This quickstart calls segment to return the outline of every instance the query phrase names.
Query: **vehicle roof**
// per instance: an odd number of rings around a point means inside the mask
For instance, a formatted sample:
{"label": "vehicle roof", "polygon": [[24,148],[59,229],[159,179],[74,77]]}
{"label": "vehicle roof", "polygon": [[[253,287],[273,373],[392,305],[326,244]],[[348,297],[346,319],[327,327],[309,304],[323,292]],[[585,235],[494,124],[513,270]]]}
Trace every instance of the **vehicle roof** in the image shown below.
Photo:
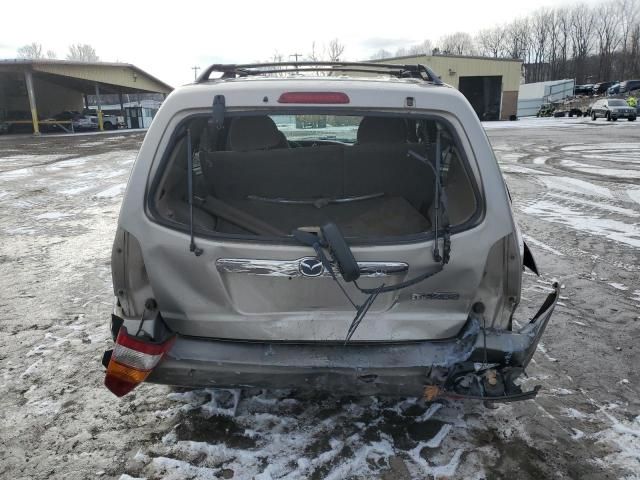
{"label": "vehicle roof", "polygon": [[365,83],[378,82],[393,84],[432,86],[440,87],[447,84],[438,85],[416,78],[400,78],[389,75],[334,75],[328,76],[292,74],[288,73],[281,76],[276,76],[258,75],[234,78],[220,78],[186,84],[185,86],[196,85],[219,84],[223,84],[263,82],[282,82],[286,84],[297,81],[304,82],[327,82],[329,83],[342,82]]}
{"label": "vehicle roof", "polygon": [[[400,97],[404,100],[407,96],[418,98],[426,94],[433,98],[465,99],[460,92],[446,84],[439,85],[412,78],[338,76],[334,77],[304,76],[291,76],[282,77],[255,76],[231,79],[217,79],[199,83],[192,83],[175,89],[164,103],[170,104],[182,103],[184,108],[189,105],[211,106],[213,95],[225,95],[227,106],[293,107],[297,105],[286,105],[277,103],[280,93],[288,91],[303,91],[307,92],[338,91],[348,94],[351,100],[349,105],[333,105],[337,107],[361,107],[372,106],[387,107],[387,99],[391,96]],[[394,107],[400,106],[395,99],[392,103]],[[417,104],[418,109],[426,106]],[[268,101],[263,101],[266,96]],[[382,91],[386,95],[380,95]]]}

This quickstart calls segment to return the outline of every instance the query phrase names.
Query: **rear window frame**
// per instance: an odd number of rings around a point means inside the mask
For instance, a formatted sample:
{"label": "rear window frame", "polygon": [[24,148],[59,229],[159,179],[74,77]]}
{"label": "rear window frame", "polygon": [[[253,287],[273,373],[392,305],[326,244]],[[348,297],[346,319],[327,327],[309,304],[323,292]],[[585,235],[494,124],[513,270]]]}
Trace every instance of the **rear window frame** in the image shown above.
{"label": "rear window frame", "polygon": [[[486,212],[486,197],[483,193],[482,176],[479,171],[480,182],[471,167],[467,152],[453,123],[442,116],[422,111],[404,111],[379,109],[347,108],[333,108],[324,106],[304,107],[258,107],[252,108],[228,108],[224,118],[260,115],[298,115],[311,114],[388,117],[395,118],[409,118],[417,120],[436,120],[446,125],[453,137],[454,143],[461,155],[465,172],[470,180],[476,201],[477,209],[467,221],[450,228],[450,235],[454,235],[472,229],[483,222]],[[155,223],[190,235],[190,225],[168,219],[160,214],[156,205],[158,191],[172,152],[183,133],[184,126],[195,119],[211,118],[210,112],[193,113],[182,118],[172,131],[156,168],[150,171],[144,196],[144,211],[148,218]],[[216,241],[243,242],[266,244],[291,245],[300,244],[292,236],[278,237],[257,235],[235,234],[205,231],[194,226],[194,237]],[[432,228],[428,231],[410,235],[379,237],[346,237],[351,246],[397,245],[425,243],[435,238],[434,232]],[[443,234],[442,229],[438,236]]]}

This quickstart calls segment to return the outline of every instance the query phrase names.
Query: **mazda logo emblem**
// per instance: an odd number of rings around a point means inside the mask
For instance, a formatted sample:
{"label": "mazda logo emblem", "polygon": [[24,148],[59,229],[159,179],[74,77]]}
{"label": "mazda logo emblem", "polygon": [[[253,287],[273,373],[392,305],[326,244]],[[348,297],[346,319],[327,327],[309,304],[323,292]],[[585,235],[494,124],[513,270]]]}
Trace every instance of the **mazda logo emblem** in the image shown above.
{"label": "mazda logo emblem", "polygon": [[324,268],[320,260],[314,257],[302,259],[299,264],[299,270],[302,275],[310,277],[315,277],[319,276],[324,272]]}

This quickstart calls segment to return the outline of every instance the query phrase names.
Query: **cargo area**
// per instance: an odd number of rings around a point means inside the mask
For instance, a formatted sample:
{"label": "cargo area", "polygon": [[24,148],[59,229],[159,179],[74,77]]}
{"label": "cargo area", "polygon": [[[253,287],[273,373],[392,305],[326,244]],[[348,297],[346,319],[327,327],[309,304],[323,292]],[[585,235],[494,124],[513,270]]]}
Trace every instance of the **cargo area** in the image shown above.
{"label": "cargo area", "polygon": [[155,207],[163,219],[182,224],[189,223],[187,150],[190,141],[193,158],[194,227],[204,232],[272,237],[286,237],[296,228],[312,228],[334,221],[346,237],[357,238],[399,237],[429,232],[434,224],[435,160],[439,148],[446,170],[441,181],[448,194],[448,214],[451,225],[462,224],[473,216],[478,204],[474,188],[453,134],[445,125],[432,120],[414,120],[395,117],[344,117],[320,115],[270,116],[239,116],[228,119],[223,130],[214,134],[205,120],[193,120],[188,128],[191,139],[179,135],[169,156],[166,169],[155,197]]}

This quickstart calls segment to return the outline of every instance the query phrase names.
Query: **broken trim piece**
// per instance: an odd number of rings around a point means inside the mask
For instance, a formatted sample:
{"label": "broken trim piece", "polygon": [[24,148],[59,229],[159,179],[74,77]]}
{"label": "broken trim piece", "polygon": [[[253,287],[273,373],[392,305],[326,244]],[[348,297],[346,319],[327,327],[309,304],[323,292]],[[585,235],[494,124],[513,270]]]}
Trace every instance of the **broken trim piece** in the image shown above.
{"label": "broken trim piece", "polygon": [[509,395],[497,396],[488,396],[470,395],[458,394],[458,393],[445,390],[440,393],[437,397],[450,399],[453,400],[475,400],[496,403],[507,403],[512,402],[532,399],[536,397],[541,387],[539,384],[529,391]]}
{"label": "broken trim piece", "polygon": [[538,268],[532,253],[525,240],[523,240],[524,251],[523,258],[523,266],[528,268],[534,273],[538,276],[540,275]]}

